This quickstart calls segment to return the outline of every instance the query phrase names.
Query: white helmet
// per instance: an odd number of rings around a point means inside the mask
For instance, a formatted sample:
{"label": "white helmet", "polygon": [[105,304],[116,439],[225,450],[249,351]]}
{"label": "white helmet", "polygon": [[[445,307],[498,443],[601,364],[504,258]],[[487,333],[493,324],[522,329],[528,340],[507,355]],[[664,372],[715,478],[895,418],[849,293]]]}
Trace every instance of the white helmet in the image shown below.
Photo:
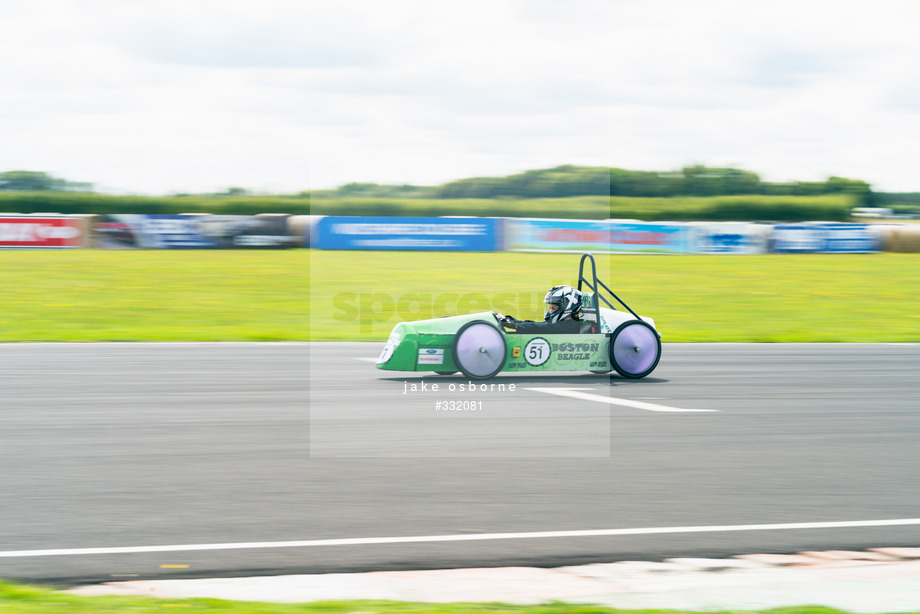
{"label": "white helmet", "polygon": [[[564,285],[553,287],[546,295],[544,301],[547,308],[544,317],[545,321],[549,323],[556,323],[569,316],[572,316],[581,311],[582,293],[570,286]],[[552,304],[557,306],[556,311],[551,311],[548,306]]]}

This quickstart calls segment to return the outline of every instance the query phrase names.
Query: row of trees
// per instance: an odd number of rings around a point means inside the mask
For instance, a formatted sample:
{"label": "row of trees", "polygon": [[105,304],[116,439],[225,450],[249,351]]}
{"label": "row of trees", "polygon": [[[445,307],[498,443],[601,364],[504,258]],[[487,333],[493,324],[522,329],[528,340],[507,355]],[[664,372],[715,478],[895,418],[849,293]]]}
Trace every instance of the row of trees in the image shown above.
{"label": "row of trees", "polygon": [[88,183],[72,182],[52,176],[45,172],[21,171],[9,171],[0,173],[0,190],[5,191],[92,191],[94,184]]}
{"label": "row of trees", "polygon": [[[875,206],[878,201],[869,184],[860,180],[833,177],[821,182],[770,183],[762,181],[756,173],[734,168],[714,168],[702,166],[688,166],[677,172],[636,171],[604,167],[586,167],[567,165],[549,169],[533,170],[503,177],[481,177],[456,180],[439,186],[381,185],[370,183],[351,183],[321,195],[335,197],[411,198],[447,199],[560,198],[579,196],[613,196],[647,198],[702,197],[744,195],[810,196],[841,194],[854,195],[860,206]],[[43,172],[27,171],[0,172],[0,191],[92,191],[92,184],[66,181]],[[243,188],[231,188],[225,192],[208,196],[236,197],[249,195]]]}
{"label": "row of trees", "polygon": [[436,190],[436,198],[551,198],[594,195],[599,196],[652,197],[756,195],[809,196],[833,194],[854,194],[864,206],[871,206],[874,199],[870,185],[864,181],[835,177],[822,182],[771,183],[762,181],[756,173],[740,169],[691,166],[672,172],[638,171],[601,167],[560,166],[552,169],[534,170],[504,177],[486,177],[463,179],[447,183]]}

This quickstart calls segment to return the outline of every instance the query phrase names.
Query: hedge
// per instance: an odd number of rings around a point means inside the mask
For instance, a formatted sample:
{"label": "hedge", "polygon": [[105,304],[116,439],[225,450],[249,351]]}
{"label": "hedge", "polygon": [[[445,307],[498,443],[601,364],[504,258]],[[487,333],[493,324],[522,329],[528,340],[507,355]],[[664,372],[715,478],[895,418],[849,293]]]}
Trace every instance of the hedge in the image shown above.
{"label": "hedge", "polygon": [[358,216],[461,216],[590,219],[624,218],[651,221],[754,221],[765,222],[826,221],[847,221],[854,205],[853,196],[831,195],[810,197],[749,195],[700,198],[645,198],[592,196],[551,199],[436,199],[322,198],[298,196],[261,196],[227,197],[192,196],[148,197],[50,191],[46,192],[0,192],[0,213],[120,214],[158,214],[207,213],[229,215],[253,215],[261,213],[274,213]]}

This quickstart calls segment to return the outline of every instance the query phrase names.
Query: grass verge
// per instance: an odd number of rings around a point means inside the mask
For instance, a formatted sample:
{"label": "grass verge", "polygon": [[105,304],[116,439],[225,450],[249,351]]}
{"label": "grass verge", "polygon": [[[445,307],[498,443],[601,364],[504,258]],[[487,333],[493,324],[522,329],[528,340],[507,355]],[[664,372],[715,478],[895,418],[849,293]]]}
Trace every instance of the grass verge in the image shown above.
{"label": "grass verge", "polygon": [[[229,601],[212,599],[161,599],[141,597],[80,597],[36,587],[0,582],[0,610],[6,614],[42,614],[64,612],[75,614],[99,614],[130,612],[136,614],[161,613],[168,611],[232,614],[481,614],[597,614],[670,612],[674,614],[682,614],[680,610],[618,610],[597,606],[560,603],[556,602],[532,606],[495,603],[471,604],[458,603],[448,604],[377,601],[334,601],[298,604],[285,604]],[[844,614],[839,610],[817,606],[803,606],[760,610],[766,614]]]}

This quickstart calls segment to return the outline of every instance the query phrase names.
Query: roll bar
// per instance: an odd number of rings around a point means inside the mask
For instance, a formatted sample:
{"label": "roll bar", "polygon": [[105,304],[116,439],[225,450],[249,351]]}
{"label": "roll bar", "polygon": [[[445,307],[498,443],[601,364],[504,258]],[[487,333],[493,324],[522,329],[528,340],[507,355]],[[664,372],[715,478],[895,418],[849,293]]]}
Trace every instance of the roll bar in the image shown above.
{"label": "roll bar", "polygon": [[[598,322],[600,322],[599,313],[599,300],[603,300],[606,305],[616,311],[616,307],[604,296],[599,292],[599,288],[602,288],[637,319],[642,320],[636,313],[605,284],[597,278],[595,258],[589,253],[583,253],[579,265],[578,290],[581,291],[583,283],[593,291],[594,310]],[[586,278],[584,274],[584,265],[586,260],[590,260],[591,274],[591,279]]]}

